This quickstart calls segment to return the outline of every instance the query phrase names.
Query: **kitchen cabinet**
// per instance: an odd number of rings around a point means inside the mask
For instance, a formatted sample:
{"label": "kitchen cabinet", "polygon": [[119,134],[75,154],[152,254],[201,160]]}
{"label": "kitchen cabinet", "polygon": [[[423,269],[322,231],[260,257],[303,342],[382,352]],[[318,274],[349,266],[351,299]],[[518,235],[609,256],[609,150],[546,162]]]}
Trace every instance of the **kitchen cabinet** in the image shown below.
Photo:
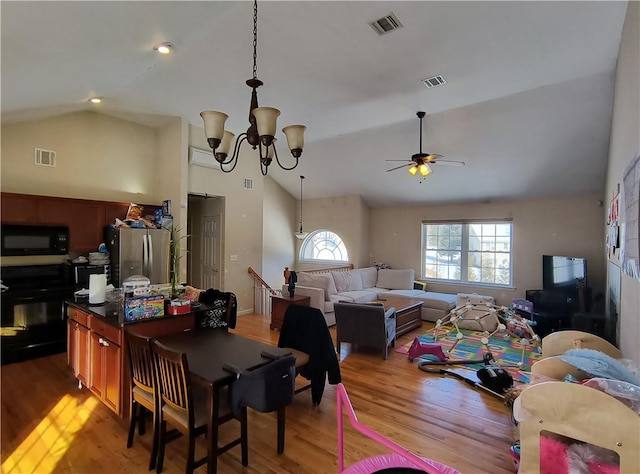
{"label": "kitchen cabinet", "polygon": [[0,202],[0,211],[3,222],[15,224],[30,224],[37,212],[37,201],[34,196],[8,193],[3,193]]}
{"label": "kitchen cabinet", "polygon": [[[66,306],[68,339],[68,363],[78,381],[87,388],[105,405],[120,417],[126,419],[129,415],[129,401],[131,386],[125,336],[125,326],[115,325],[105,321],[102,317],[92,314],[90,307],[84,310],[67,302]],[[182,316],[159,318],[155,320],[144,320],[138,323],[129,323],[126,327],[141,335],[153,338],[193,329],[195,325],[195,317],[193,313]]]}
{"label": "kitchen cabinet", "polygon": [[90,331],[90,340],[89,344],[90,364],[91,367],[89,388],[105,405],[118,414],[120,410],[121,347],[114,342],[106,338],[99,333],[94,331]]}
{"label": "kitchen cabinet", "polygon": [[[114,223],[116,217],[124,220],[130,203],[114,202],[9,193],[0,193],[0,212],[2,223],[11,224],[46,225],[61,225],[69,227],[69,251],[83,253],[96,251],[99,245],[104,239],[104,228],[110,224]],[[143,205],[145,215],[151,214],[161,206],[153,205]]]}
{"label": "kitchen cabinet", "polygon": [[87,358],[90,337],[89,330],[87,326],[87,315],[74,309],[70,308],[68,312],[69,317],[67,325],[68,331],[67,345],[68,363],[72,370],[74,375],[78,380],[80,384],[87,385],[89,378],[89,359]]}

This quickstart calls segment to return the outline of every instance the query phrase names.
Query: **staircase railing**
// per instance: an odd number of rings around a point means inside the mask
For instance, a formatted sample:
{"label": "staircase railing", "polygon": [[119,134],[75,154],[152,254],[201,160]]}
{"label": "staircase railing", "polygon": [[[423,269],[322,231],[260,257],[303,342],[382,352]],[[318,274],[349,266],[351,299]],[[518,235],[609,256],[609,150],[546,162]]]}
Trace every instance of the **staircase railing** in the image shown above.
{"label": "staircase railing", "polygon": [[254,311],[256,314],[267,315],[271,315],[271,295],[281,295],[281,290],[277,290],[270,287],[252,267],[248,267],[248,273],[253,276],[254,284]]}

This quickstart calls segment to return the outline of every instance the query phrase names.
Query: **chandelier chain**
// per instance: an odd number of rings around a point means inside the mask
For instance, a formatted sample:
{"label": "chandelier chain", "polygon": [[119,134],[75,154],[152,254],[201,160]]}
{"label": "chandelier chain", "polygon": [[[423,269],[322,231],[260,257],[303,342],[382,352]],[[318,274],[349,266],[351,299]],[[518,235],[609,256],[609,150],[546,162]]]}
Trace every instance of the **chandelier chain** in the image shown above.
{"label": "chandelier chain", "polygon": [[253,79],[257,79],[257,0],[254,1],[253,30]]}

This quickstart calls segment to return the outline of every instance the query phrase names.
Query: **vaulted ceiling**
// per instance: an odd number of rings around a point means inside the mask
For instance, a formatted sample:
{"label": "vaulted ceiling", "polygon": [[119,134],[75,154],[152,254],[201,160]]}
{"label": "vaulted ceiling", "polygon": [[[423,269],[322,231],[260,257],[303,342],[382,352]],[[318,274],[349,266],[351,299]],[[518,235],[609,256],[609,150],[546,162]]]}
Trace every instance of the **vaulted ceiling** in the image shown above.
{"label": "vaulted ceiling", "polygon": [[[285,172],[273,166],[269,174],[295,197],[299,194],[299,174],[305,175],[305,198],[358,194],[371,206],[579,195],[603,192],[617,55],[627,2],[611,1],[471,1],[263,1],[258,4],[258,77],[266,84],[258,90],[260,105],[280,108],[279,127],[297,122],[307,125],[306,144],[299,168]],[[105,97],[98,111],[153,126],[162,125],[165,116],[180,116],[201,127],[200,110],[222,110],[230,116],[226,127],[237,134],[246,130],[250,91],[244,81],[252,76],[252,3],[247,1],[1,2],[1,100],[3,124],[93,108],[86,100],[93,95]],[[419,148],[418,110],[426,111],[423,149],[467,164],[461,168],[433,165],[433,173],[422,181],[405,170],[385,171],[402,163],[385,161],[410,158]],[[368,24],[393,12],[403,27],[380,36]],[[175,45],[173,55],[160,57],[152,47],[165,40]],[[428,89],[421,80],[442,74],[447,84]],[[280,133],[280,158],[290,158]]]}

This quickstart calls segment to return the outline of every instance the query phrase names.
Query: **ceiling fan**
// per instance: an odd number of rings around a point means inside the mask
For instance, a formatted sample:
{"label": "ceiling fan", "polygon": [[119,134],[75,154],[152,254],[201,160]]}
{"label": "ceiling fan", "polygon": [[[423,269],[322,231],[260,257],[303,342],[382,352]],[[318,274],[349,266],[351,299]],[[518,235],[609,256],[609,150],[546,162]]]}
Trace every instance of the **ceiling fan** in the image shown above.
{"label": "ceiling fan", "polygon": [[432,172],[430,165],[435,164],[439,164],[451,166],[463,166],[466,164],[461,161],[446,160],[442,159],[444,155],[432,153],[423,153],[422,148],[422,129],[423,131],[422,121],[426,114],[426,112],[420,111],[416,114],[420,121],[420,152],[411,156],[411,161],[407,162],[404,160],[385,160],[388,161],[405,161],[405,164],[386,170],[388,172],[402,168],[409,167],[409,173],[413,175],[419,172],[421,178],[425,177]]}

